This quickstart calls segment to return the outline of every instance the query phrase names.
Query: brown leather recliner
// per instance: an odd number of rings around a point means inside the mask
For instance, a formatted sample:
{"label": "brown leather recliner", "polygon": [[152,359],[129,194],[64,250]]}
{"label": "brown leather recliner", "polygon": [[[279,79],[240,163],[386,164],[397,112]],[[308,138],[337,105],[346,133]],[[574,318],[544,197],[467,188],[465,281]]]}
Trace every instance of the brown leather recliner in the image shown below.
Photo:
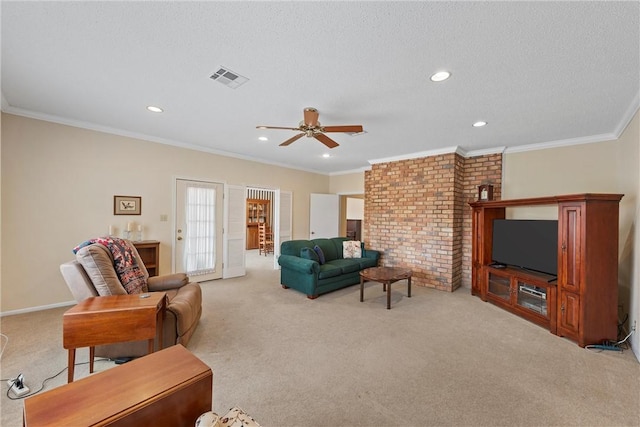
{"label": "brown leather recliner", "polygon": [[[202,295],[199,283],[190,283],[186,274],[182,273],[150,277],[135,247],[130,244],[137,261],[147,280],[148,292],[165,291],[169,300],[163,324],[163,349],[179,343],[186,347],[198,324],[202,310]],[[100,244],[91,244],[78,250],[75,260],[62,264],[60,270],[76,301],[80,302],[89,297],[122,294],[127,294],[118,278],[114,266],[114,259],[108,248]],[[139,357],[147,354],[148,341],[136,341],[99,346],[95,347],[95,356],[110,358]]]}

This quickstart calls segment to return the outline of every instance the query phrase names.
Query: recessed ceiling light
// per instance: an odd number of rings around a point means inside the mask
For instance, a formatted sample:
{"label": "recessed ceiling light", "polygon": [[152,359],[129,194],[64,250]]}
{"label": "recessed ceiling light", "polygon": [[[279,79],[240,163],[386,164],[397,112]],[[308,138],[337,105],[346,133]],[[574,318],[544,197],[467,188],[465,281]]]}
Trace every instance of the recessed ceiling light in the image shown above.
{"label": "recessed ceiling light", "polygon": [[443,81],[447,79],[451,76],[451,73],[447,71],[439,71],[441,72],[437,72],[430,77],[430,80],[434,82],[439,82]]}
{"label": "recessed ceiling light", "polygon": [[159,113],[163,112],[163,109],[159,107],[155,106],[149,106],[145,107],[150,111],[155,113]]}
{"label": "recessed ceiling light", "polygon": [[264,136],[261,136],[257,138],[261,141],[268,141],[268,138]]}
{"label": "recessed ceiling light", "polygon": [[487,122],[483,121],[478,121],[472,124],[473,127],[482,127],[487,125]]}
{"label": "recessed ceiling light", "polygon": [[324,158],[329,158],[332,156],[328,153],[325,153],[321,156]]}

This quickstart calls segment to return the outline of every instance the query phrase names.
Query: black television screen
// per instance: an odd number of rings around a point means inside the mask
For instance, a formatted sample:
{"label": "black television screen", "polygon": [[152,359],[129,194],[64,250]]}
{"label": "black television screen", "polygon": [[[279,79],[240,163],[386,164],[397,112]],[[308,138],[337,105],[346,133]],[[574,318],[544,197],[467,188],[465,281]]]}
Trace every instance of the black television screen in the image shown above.
{"label": "black television screen", "polygon": [[558,241],[558,220],[516,220],[498,219],[493,221],[493,236],[492,257],[493,263],[504,264],[549,274],[555,276],[557,275]]}

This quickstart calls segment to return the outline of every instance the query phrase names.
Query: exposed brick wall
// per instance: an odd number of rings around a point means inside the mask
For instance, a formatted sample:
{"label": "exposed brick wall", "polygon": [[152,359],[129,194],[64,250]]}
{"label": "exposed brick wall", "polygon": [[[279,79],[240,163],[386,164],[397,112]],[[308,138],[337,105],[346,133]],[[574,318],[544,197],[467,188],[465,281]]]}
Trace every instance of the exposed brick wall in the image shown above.
{"label": "exposed brick wall", "polygon": [[493,154],[466,158],[464,162],[463,211],[462,242],[463,247],[462,264],[462,286],[471,288],[471,258],[472,250],[471,246],[472,236],[472,209],[467,203],[478,200],[478,185],[489,184],[493,185],[493,197],[496,201],[501,199],[502,174],[502,154]]}
{"label": "exposed brick wall", "polygon": [[[477,197],[477,184],[490,183],[499,188],[501,173],[501,155],[484,156],[467,159],[456,153],[373,165],[370,171],[365,171],[365,199],[364,236],[367,246],[382,251],[381,265],[407,267],[413,270],[412,283],[448,291],[452,291],[470,282],[471,224],[471,211],[467,203]],[[482,170],[494,171],[497,166],[497,181],[494,173],[483,175]]]}

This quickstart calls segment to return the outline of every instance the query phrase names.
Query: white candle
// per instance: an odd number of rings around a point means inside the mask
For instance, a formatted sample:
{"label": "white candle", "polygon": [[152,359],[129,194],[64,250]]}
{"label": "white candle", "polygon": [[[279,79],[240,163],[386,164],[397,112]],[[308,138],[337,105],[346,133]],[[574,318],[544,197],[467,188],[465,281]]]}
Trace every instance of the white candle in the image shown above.
{"label": "white candle", "polygon": [[140,233],[143,229],[142,225],[138,225],[137,229]]}
{"label": "white candle", "polygon": [[127,231],[133,231],[134,223],[132,222],[128,222],[127,227]]}
{"label": "white candle", "polygon": [[114,228],[111,224],[109,227],[109,235],[112,236],[114,235]]}

